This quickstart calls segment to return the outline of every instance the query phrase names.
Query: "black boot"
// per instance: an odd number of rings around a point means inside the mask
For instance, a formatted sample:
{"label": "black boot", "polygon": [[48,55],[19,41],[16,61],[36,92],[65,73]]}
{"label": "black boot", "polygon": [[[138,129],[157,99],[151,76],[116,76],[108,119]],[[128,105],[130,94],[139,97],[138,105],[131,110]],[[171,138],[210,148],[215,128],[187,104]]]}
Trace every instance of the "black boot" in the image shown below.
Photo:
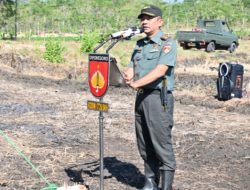
{"label": "black boot", "polygon": [[172,190],[172,186],[174,177],[174,171],[162,170],[162,189],[160,190]]}
{"label": "black boot", "polygon": [[158,189],[159,177],[159,167],[158,163],[156,163],[152,161],[146,161],[144,162],[145,176],[145,184],[143,188],[139,190],[160,190]]}

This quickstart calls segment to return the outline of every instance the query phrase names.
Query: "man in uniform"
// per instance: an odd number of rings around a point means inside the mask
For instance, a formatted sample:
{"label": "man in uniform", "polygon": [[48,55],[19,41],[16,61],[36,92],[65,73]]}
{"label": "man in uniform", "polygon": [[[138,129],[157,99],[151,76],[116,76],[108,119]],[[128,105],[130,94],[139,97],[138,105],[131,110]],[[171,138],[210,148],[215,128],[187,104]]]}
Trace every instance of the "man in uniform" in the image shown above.
{"label": "man in uniform", "polygon": [[158,190],[159,177],[161,170],[162,178],[162,190],[172,190],[172,186],[176,164],[171,139],[171,132],[173,125],[173,111],[174,99],[172,93],[174,85],[174,68],[176,64],[176,56],[177,46],[174,40],[163,34],[161,27],[163,24],[161,9],[152,5],[142,9],[138,17],[139,18],[146,37],[138,41],[135,48],[128,68],[124,73],[125,80],[130,87],[137,90],[137,93],[135,107],[135,123],[138,148],[141,156],[144,161],[145,177],[145,184],[142,190]]}

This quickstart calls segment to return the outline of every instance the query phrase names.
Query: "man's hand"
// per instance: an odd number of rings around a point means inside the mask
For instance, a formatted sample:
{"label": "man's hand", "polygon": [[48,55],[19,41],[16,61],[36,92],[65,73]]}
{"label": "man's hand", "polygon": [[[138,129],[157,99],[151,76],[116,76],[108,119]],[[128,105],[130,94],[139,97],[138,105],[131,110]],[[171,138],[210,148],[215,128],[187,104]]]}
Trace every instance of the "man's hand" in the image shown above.
{"label": "man's hand", "polygon": [[124,78],[126,82],[133,80],[133,77],[134,73],[133,68],[129,68],[124,72],[123,73],[123,78]]}
{"label": "man's hand", "polygon": [[132,88],[135,90],[139,89],[138,88],[137,83],[134,81],[129,81],[125,83],[127,84]]}
{"label": "man's hand", "polygon": [[128,68],[123,74],[124,80],[125,78],[126,84],[127,84],[132,88],[136,90],[137,89],[151,83],[152,82],[165,75],[166,71],[167,71],[168,67],[167,65],[157,65],[153,70],[143,77],[136,81],[133,80],[133,76],[134,72],[132,68]]}
{"label": "man's hand", "polygon": [[129,86],[134,89],[137,89],[151,83],[152,82],[165,75],[166,71],[167,71],[168,67],[167,65],[157,65],[153,70],[143,77],[138,80],[134,81],[133,80],[131,81],[126,81]]}

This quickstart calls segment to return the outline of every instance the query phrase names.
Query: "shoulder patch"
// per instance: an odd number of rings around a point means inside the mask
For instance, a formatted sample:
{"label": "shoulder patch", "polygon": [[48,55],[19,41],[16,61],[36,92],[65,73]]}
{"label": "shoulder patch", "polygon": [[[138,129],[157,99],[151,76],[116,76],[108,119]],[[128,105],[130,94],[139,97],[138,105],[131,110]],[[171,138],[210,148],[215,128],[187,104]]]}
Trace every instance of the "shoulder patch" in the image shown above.
{"label": "shoulder patch", "polygon": [[161,38],[161,40],[166,41],[171,38],[171,34],[167,33],[169,34],[165,34],[159,38]]}
{"label": "shoulder patch", "polygon": [[163,47],[163,52],[167,54],[168,53],[170,52],[172,48],[171,46],[172,45],[168,43],[164,46]]}

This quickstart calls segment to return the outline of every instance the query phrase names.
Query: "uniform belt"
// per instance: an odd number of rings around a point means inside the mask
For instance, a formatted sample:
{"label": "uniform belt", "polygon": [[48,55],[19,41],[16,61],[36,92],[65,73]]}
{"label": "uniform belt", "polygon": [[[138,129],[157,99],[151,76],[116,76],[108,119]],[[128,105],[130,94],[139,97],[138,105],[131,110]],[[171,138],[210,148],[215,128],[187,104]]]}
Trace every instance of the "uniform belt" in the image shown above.
{"label": "uniform belt", "polygon": [[[159,89],[147,89],[139,88],[137,91],[137,92],[139,95],[142,94],[160,94],[161,92],[161,90]],[[173,92],[171,91],[167,91],[168,94],[171,94]]]}
{"label": "uniform belt", "polygon": [[137,92],[139,95],[142,94],[160,94],[161,90],[160,92],[160,89],[147,89],[139,88],[137,91]]}
{"label": "uniform belt", "polygon": [[160,89],[147,89],[139,88],[137,91],[138,94],[160,94]]}

